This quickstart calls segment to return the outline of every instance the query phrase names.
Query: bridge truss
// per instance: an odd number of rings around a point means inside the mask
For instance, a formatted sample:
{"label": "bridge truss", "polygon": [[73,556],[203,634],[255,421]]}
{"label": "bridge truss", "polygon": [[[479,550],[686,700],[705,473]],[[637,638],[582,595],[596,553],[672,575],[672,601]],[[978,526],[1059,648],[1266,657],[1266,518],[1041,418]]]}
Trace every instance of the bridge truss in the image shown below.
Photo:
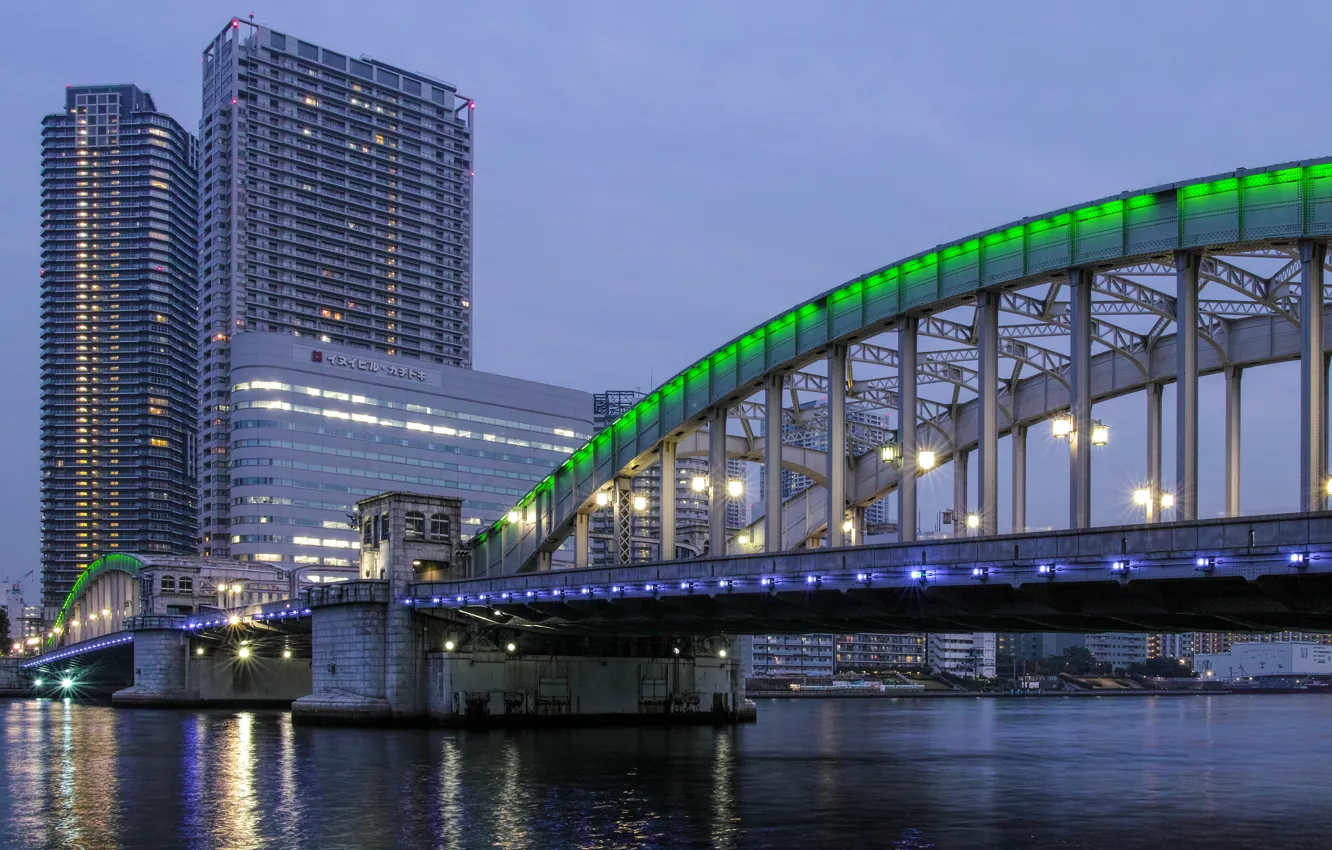
{"label": "bridge truss", "polygon": [[[1070,464],[1069,528],[1080,531],[1091,526],[1092,403],[1131,393],[1144,394],[1148,451],[1140,496],[1147,523],[1198,519],[1198,377],[1223,372],[1226,380],[1225,514],[1239,514],[1240,378],[1248,367],[1286,360],[1301,361],[1300,505],[1303,512],[1323,511],[1327,495],[1326,418],[1325,270],[1332,231],[1332,159],[1229,173],[1115,196],[980,233],[874,271],[811,299],[730,341],[666,382],[580,449],[471,543],[471,575],[482,578],[550,569],[555,552],[572,537],[574,566],[588,566],[588,519],[596,509],[616,512],[616,531],[628,535],[634,477],[653,464],[661,465],[661,560],[673,554],[676,459],[683,453],[708,456],[709,548],[714,553],[782,552],[817,546],[840,547],[863,542],[865,507],[896,491],[900,541],[916,539],[917,479],[947,461],[955,465],[955,530],[987,538],[999,532],[998,439],[1011,434],[1014,479],[1007,503],[1014,531],[1026,530],[1026,443],[1030,426],[1057,418],[1067,427]],[[779,475],[765,475],[762,520],[735,533],[725,526],[728,457],[804,473],[814,485],[784,500]],[[1177,384],[1174,483],[1167,489],[1162,472],[1162,386]],[[979,492],[968,499],[966,468],[975,456]]]}

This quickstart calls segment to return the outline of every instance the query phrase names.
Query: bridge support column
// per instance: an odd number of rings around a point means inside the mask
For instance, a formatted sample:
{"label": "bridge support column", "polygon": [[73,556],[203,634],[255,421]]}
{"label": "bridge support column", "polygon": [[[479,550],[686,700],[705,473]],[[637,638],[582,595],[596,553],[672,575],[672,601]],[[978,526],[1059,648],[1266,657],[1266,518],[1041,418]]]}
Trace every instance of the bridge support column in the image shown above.
{"label": "bridge support column", "polygon": [[977,303],[979,368],[978,373],[978,495],[979,533],[983,536],[991,536],[997,533],[998,506],[997,497],[998,409],[998,318],[999,294],[992,292],[980,292]]}
{"label": "bridge support column", "polygon": [[767,379],[765,388],[764,455],[764,497],[765,511],[764,528],[765,550],[770,553],[782,551],[782,492],[781,469],[782,443],[782,420],[784,375],[770,375]]}
{"label": "bridge support column", "polygon": [[898,328],[898,364],[899,385],[898,436],[902,457],[898,480],[898,541],[909,542],[916,540],[917,516],[917,472],[918,454],[916,420],[917,386],[917,360],[918,318],[907,316],[900,320]]}
{"label": "bridge support column", "polygon": [[967,517],[968,452],[961,449],[956,449],[953,456],[954,476],[954,537],[965,537],[968,531],[966,523]]}
{"label": "bridge support column", "polygon": [[1323,353],[1323,264],[1327,246],[1320,242],[1306,240],[1300,242],[1301,280],[1300,330],[1301,340],[1301,511],[1308,512],[1323,510],[1325,504],[1326,470],[1324,420],[1326,416],[1326,389],[1327,375]]}
{"label": "bridge support column", "polygon": [[574,515],[574,555],[576,568],[585,568],[589,566],[590,556],[590,514],[579,512]]}
{"label": "bridge support column", "polygon": [[1012,533],[1023,533],[1026,529],[1026,487],[1027,471],[1026,454],[1028,429],[1026,425],[1014,424],[1011,430],[1012,454]]}
{"label": "bridge support column", "polygon": [[1226,396],[1225,461],[1225,515],[1234,518],[1240,514],[1240,471],[1241,449],[1241,383],[1242,371],[1240,367],[1231,366],[1225,369]]}
{"label": "bridge support column", "polygon": [[756,718],[756,711],[754,703],[747,699],[745,670],[749,665],[746,658],[752,654],[752,638],[745,636],[731,636],[727,642],[727,646],[730,677],[730,696],[734,722],[754,722]]}
{"label": "bridge support column", "polygon": [[659,491],[658,495],[660,527],[659,546],[659,561],[673,561],[676,556],[675,542],[676,532],[677,481],[676,460],[676,444],[674,440],[663,440],[660,448]]}
{"label": "bridge support column", "polygon": [[849,539],[845,542],[849,545],[863,545],[865,541],[866,529],[866,510],[864,506],[853,505],[848,510],[851,527]]}
{"label": "bridge support column", "polygon": [[[188,688],[189,634],[181,628],[134,628],[133,654],[134,682],[132,687],[115,692],[112,696],[112,703],[117,706],[163,706],[187,704],[198,701],[198,690]],[[155,617],[151,620],[165,621],[171,618]]]}
{"label": "bridge support column", "polygon": [[723,407],[711,411],[709,415],[709,470],[710,486],[709,509],[709,553],[715,557],[726,553],[726,511],[728,495],[727,486],[726,440],[727,412]]}
{"label": "bridge support column", "polygon": [[1087,269],[1073,269],[1069,271],[1070,291],[1070,327],[1071,331],[1069,380],[1070,388],[1070,412],[1073,422],[1073,429],[1069,436],[1070,462],[1070,529],[1085,529],[1090,527],[1091,499],[1091,457],[1092,403],[1090,383],[1091,325],[1091,303],[1093,272]]}
{"label": "bridge support column", "polygon": [[1158,383],[1151,383],[1146,386],[1147,411],[1146,415],[1147,487],[1149,494],[1149,500],[1146,509],[1146,522],[1151,523],[1158,521],[1161,515],[1161,498],[1163,491],[1161,476],[1162,470],[1162,385]]}
{"label": "bridge support column", "polygon": [[389,692],[408,699],[409,707],[416,708],[425,687],[417,694],[403,693],[404,685],[409,685],[418,666],[420,678],[424,679],[425,652],[418,645],[419,655],[410,659],[403,654],[410,649],[411,634],[407,635],[408,645],[396,642],[390,650],[389,607],[399,607],[409,618],[414,615],[406,605],[390,605],[389,580],[339,582],[307,589],[305,600],[312,610],[311,622],[312,662],[312,693],[292,703],[292,721],[304,724],[362,724],[386,723],[408,712],[390,701]]}
{"label": "bridge support column", "polygon": [[633,499],[632,479],[619,477],[614,480],[613,499],[613,517],[612,564],[627,565],[632,561],[632,549]]}
{"label": "bridge support column", "polygon": [[847,351],[845,345],[834,345],[829,348],[827,360],[828,388],[827,486],[829,499],[828,528],[827,538],[830,548],[846,545],[843,521],[846,504],[846,361]]}
{"label": "bridge support column", "polygon": [[1198,335],[1198,277],[1200,256],[1182,251],[1175,254],[1177,292],[1176,297],[1176,371],[1177,385],[1175,519],[1193,522],[1197,517],[1198,417],[1198,380],[1197,357]]}

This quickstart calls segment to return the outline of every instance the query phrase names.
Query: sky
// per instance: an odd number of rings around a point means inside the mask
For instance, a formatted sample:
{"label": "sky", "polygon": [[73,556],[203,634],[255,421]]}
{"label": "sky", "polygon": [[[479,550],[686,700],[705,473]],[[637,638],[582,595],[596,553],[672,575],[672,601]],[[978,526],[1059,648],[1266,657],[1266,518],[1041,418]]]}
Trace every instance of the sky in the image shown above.
{"label": "sky", "polygon": [[[589,390],[653,387],[734,336],[832,286],[921,250],[1030,215],[1124,191],[1225,171],[1332,154],[1332,111],[1318,105],[1318,83],[1327,73],[1322,51],[1298,48],[1298,34],[1327,31],[1332,7],[1324,3],[1154,2],[907,3],[767,0],[649,3],[597,2],[268,2],[248,7],[205,0],[118,2],[17,3],[6,10],[10,44],[0,55],[5,120],[0,125],[0,247],[8,296],[0,324],[0,469],[5,477],[0,524],[9,551],[0,576],[11,581],[39,565],[39,419],[40,119],[61,108],[67,84],[134,83],[152,92],[158,107],[194,129],[200,112],[199,54],[235,14],[350,55],[364,54],[451,81],[477,102],[474,291],[476,368]],[[1288,364],[1265,367],[1245,383],[1244,512],[1295,509],[1298,466],[1290,399],[1298,399],[1295,369]],[[1096,459],[1096,522],[1131,520],[1125,496],[1143,466],[1141,395],[1097,406],[1115,438]],[[1034,526],[1067,524],[1066,447],[1032,434],[1029,522]],[[1221,378],[1202,379],[1202,517],[1220,511]],[[946,503],[952,486],[941,476],[922,485],[923,504]],[[1166,388],[1166,470],[1171,469],[1172,389]]]}

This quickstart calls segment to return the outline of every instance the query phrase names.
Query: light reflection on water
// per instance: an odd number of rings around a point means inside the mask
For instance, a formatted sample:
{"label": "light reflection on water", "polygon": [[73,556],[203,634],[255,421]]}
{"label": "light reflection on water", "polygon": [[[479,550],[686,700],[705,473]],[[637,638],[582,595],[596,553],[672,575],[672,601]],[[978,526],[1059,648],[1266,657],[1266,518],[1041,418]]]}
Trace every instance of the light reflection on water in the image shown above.
{"label": "light reflection on water", "polygon": [[124,711],[50,701],[0,701],[0,848],[504,848],[510,850],[561,848],[940,847],[1328,847],[1324,781],[1332,756],[1332,696],[1236,697],[1000,700],[835,700],[762,702],[759,724],[740,728],[629,729],[475,733],[296,728],[282,712]]}

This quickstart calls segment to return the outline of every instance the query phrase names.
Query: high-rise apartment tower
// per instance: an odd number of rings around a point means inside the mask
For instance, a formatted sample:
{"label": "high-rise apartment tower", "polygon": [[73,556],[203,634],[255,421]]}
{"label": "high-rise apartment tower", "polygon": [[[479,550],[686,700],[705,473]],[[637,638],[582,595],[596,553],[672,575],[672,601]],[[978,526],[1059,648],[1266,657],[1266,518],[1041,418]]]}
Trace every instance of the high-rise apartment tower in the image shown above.
{"label": "high-rise apartment tower", "polygon": [[106,550],[190,554],[196,547],[195,427],[198,415],[197,397],[196,142],[177,121],[158,111],[150,95],[133,85],[68,86],[63,110],[43,118],[41,435],[43,604],[48,612],[60,604],[89,560]]}
{"label": "high-rise apartment tower", "polygon": [[229,555],[232,495],[230,482],[232,341],[237,334],[270,333],[302,337],[306,343],[330,343],[431,364],[471,368],[471,281],[473,104],[446,82],[363,56],[357,59],[241,19],[232,19],[202,55],[200,263],[203,355],[199,490],[204,555]]}

